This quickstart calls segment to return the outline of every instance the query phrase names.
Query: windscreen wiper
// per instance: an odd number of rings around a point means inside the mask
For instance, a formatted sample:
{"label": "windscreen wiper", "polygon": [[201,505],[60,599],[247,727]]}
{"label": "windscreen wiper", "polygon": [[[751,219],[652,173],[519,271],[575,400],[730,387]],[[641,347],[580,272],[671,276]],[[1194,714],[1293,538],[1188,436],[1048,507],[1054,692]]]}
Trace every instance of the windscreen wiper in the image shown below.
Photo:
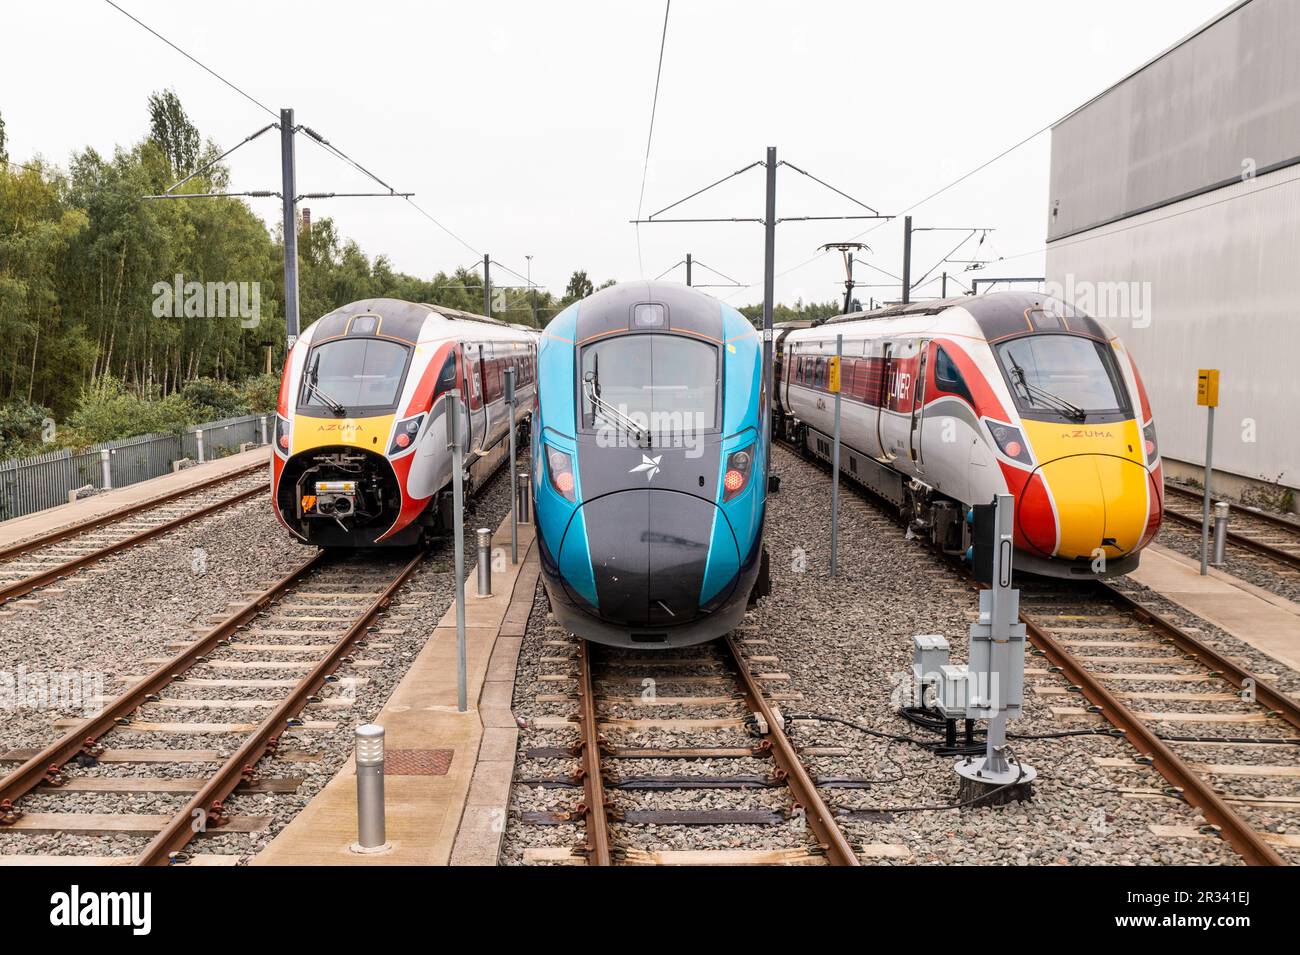
{"label": "windscreen wiper", "polygon": [[319,362],[319,354],[311,367],[306,383],[307,388],[318,396],[330,411],[339,417],[345,417],[347,413],[346,407],[326,394],[317,386]]}
{"label": "windscreen wiper", "polygon": [[594,371],[588,371],[584,376],[584,395],[591,403],[593,411],[597,411],[613,423],[620,425],[634,437],[638,444],[644,439],[648,439],[648,433],[643,429],[632,419],[599,396],[597,379]]}
{"label": "windscreen wiper", "polygon": [[1008,355],[1009,360],[1013,368],[1013,376],[1020,386],[1027,400],[1033,403],[1042,404],[1049,408],[1081,422],[1086,420],[1086,411],[1063,398],[1053,393],[1028,382],[1025,371],[1012,356]]}

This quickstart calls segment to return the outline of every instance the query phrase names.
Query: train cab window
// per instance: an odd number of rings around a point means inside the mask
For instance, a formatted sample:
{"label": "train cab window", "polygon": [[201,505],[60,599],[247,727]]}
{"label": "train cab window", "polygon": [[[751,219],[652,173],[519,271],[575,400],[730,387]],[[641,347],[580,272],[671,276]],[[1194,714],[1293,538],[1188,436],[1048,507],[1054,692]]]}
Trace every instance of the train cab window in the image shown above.
{"label": "train cab window", "polygon": [[1086,337],[1064,334],[1033,334],[1006,341],[994,348],[1020,412],[1029,417],[1083,421],[1091,414],[1127,416],[1131,413],[1112,353],[1104,343]]}
{"label": "train cab window", "polygon": [[409,355],[408,347],[396,342],[371,338],[344,338],[325,342],[313,348],[307,362],[300,405],[328,409],[338,406],[345,408],[387,408],[395,405],[399,396]]}
{"label": "train cab window", "polygon": [[936,383],[939,389],[945,392],[963,397],[973,406],[974,401],[964,378],[949,354],[942,347],[938,347],[936,351],[934,370]]}
{"label": "train cab window", "polygon": [[610,337],[581,349],[580,410],[582,428],[620,427],[628,417],[639,426],[650,430],[652,438],[663,435],[678,435],[697,430],[715,430],[718,426],[718,407],[721,374],[717,346],[677,335],[651,333]]}

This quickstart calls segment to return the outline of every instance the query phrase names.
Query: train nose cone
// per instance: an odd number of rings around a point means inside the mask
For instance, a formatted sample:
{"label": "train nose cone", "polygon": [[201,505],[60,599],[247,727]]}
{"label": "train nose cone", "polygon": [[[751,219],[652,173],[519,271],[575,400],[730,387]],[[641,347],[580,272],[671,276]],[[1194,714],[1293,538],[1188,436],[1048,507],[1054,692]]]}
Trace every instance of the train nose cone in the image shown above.
{"label": "train nose cone", "polygon": [[[688,494],[656,489],[633,489],[605,495],[582,505],[600,616],[610,623],[631,628],[666,627],[687,623],[699,617],[702,600],[724,595],[726,586],[733,586],[740,560],[732,533],[714,535],[715,522],[726,520],[714,503]],[[706,581],[726,580],[722,594],[704,594]],[[561,549],[585,546],[567,535]]]}
{"label": "train nose cone", "polygon": [[1138,548],[1149,523],[1150,504],[1157,492],[1150,474],[1142,464],[1111,454],[1080,454],[1059,458],[1039,467],[1025,490],[1019,515],[1020,529],[1026,539],[1043,554],[1069,559],[1097,557],[1098,549],[1108,557],[1119,557]]}

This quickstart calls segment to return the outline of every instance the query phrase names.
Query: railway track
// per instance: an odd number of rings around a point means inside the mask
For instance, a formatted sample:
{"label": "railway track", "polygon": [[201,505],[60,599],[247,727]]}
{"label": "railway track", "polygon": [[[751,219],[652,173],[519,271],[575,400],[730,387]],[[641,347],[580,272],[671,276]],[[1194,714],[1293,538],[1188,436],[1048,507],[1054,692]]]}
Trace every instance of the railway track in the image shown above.
{"label": "railway track", "polygon": [[[257,832],[269,823],[269,817],[231,815],[226,805],[234,793],[293,793],[300,780],[258,777],[258,763],[267,754],[293,759],[288,743],[296,734],[333,730],[337,724],[321,717],[346,713],[371,661],[354,659],[353,651],[368,645],[368,630],[426,558],[426,550],[397,559],[351,562],[317,551],[261,593],[239,606],[170,659],[149,661],[157,666],[89,718],[58,721],[64,735],[38,751],[14,751],[0,758],[22,762],[0,781],[0,835],[129,835],[149,840],[130,861],[136,865],[166,865],[189,860],[189,842],[210,833]],[[76,811],[87,794],[114,800],[115,811],[88,813]],[[168,812],[141,815],[130,810],[140,798],[168,801]],[[195,738],[219,741],[220,750],[189,750],[175,745]],[[36,853],[0,856],[0,860],[19,864],[46,861],[48,857]],[[203,769],[202,775],[175,775],[190,765]],[[139,766],[158,766],[157,775],[137,775]],[[40,802],[40,811],[27,811],[32,800]]]}
{"label": "railway track", "polygon": [[[1300,705],[1276,688],[1264,676],[1245,669],[1190,632],[1105,583],[1039,582],[1021,584],[1021,615],[1039,662],[1027,661],[1026,688],[1047,702],[1055,716],[1069,720],[1105,720],[1121,731],[1136,751],[1136,759],[1100,759],[1099,766],[1122,776],[1146,765],[1155,768],[1169,784],[1163,791],[1130,786],[1123,790],[1128,798],[1181,799],[1200,810],[1208,825],[1197,831],[1166,833],[1182,837],[1215,836],[1225,838],[1250,865],[1280,865],[1300,861],[1300,835],[1269,832],[1275,821],[1300,819]],[[1068,681],[1063,688],[1054,676]]]}
{"label": "railway track", "polygon": [[[1131,786],[1124,794],[1132,798],[1178,798],[1197,808],[1208,822],[1204,829],[1166,833],[1176,837],[1222,837],[1251,865],[1300,864],[1300,835],[1270,831],[1300,819],[1300,704],[1273,686],[1265,676],[1247,670],[1172,621],[1104,582],[1045,581],[1021,582],[1021,620],[1025,623],[1032,654],[1049,664],[1040,668],[1027,661],[1025,686],[1038,696],[1062,698],[1055,715],[1083,720],[1104,720],[1120,731],[1137,752],[1134,760],[1103,767],[1118,772],[1152,766],[1169,785],[1158,791]],[[847,476],[843,476],[864,498],[901,522],[896,508]],[[1282,786],[1284,793],[1261,791],[1260,780]],[[970,581],[968,567],[949,562]],[[783,441],[786,448],[802,456],[802,449]],[[826,461],[805,457],[829,471]]]}
{"label": "railway track", "polygon": [[[1279,516],[1242,506],[1233,505],[1226,539],[1228,543],[1257,555],[1263,556],[1293,571],[1300,571],[1300,524]],[[1202,494],[1166,482],[1165,487],[1164,515],[1178,524],[1200,530],[1202,523]]]}
{"label": "railway track", "polygon": [[75,573],[124,550],[243,502],[266,492],[265,463],[228,474],[76,524],[0,549],[0,606]]}
{"label": "railway track", "polygon": [[[576,715],[547,722],[545,728],[577,729],[578,737],[572,747],[535,747],[524,751],[528,759],[579,758],[573,777],[520,778],[518,785],[556,789],[578,800],[571,808],[523,813],[524,826],[543,826],[582,822],[586,843],[577,849],[538,850],[536,861],[562,861],[577,854],[596,867],[619,864],[788,865],[860,865],[859,854],[847,840],[785,731],[779,703],[799,696],[769,689],[785,675],[762,671],[772,660],[749,651],[761,648],[763,640],[738,632],[721,641],[668,653],[622,651],[573,639],[550,641],[568,652],[549,659],[570,669],[576,684]],[[758,848],[666,849],[656,842],[665,827],[715,827],[757,832]],[[648,793],[667,795],[674,808],[642,808],[637,798]],[[744,773],[698,774],[699,766],[744,765]],[[547,702],[571,699],[568,695],[543,694]],[[854,787],[854,780],[834,780],[834,786]]]}

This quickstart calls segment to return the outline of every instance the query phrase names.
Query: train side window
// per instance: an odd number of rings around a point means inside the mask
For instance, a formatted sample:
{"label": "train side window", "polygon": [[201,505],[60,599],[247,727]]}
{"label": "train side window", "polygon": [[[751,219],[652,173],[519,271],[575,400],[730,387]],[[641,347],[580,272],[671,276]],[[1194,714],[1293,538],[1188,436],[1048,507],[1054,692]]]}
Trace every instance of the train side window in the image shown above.
{"label": "train side window", "polygon": [[820,389],[826,386],[826,375],[827,367],[825,358],[818,358],[816,361],[816,371],[815,386]]}
{"label": "train side window", "polygon": [[970,392],[959,369],[945,350],[941,346],[937,348],[934,368],[936,382],[939,388],[943,391],[963,397],[973,406],[974,402]]}

